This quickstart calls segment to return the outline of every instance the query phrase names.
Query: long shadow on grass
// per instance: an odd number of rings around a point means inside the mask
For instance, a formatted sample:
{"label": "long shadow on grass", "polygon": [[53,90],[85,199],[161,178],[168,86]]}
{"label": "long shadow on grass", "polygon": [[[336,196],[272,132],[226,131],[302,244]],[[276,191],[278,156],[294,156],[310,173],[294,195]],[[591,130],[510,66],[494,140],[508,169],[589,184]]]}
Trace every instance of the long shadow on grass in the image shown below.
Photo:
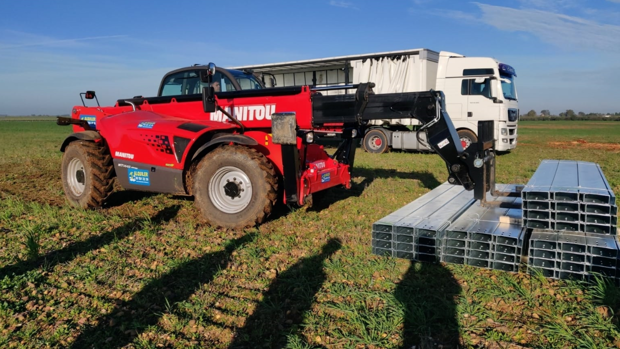
{"label": "long shadow on grass", "polygon": [[108,208],[120,206],[126,203],[131,203],[139,201],[159,194],[158,193],[135,191],[133,190],[121,190],[112,192],[104,204],[104,208]]}
{"label": "long shadow on grass", "polygon": [[72,243],[66,247],[55,251],[50,252],[33,260],[27,260],[11,265],[6,266],[0,269],[0,279],[6,276],[23,274],[31,270],[43,267],[48,268],[52,268],[58,264],[69,262],[77,257],[85,254],[92,250],[95,250],[109,244],[115,240],[120,240],[125,238],[135,231],[141,228],[144,223],[149,221],[156,224],[163,223],[172,219],[176,216],[181,206],[175,205],[162,210],[152,217],[148,218],[138,218],[131,221],[118,228],[100,235],[94,236],[82,241]]}
{"label": "long shadow on grass", "polygon": [[[425,188],[433,189],[441,184],[432,173],[416,171],[408,172],[400,172],[395,170],[382,169],[355,168],[353,171],[353,177],[364,177],[361,183],[352,183],[351,189],[339,188],[328,189],[318,193],[313,194],[315,199],[309,211],[320,211],[327,208],[332,204],[338,201],[346,199],[350,197],[359,197],[370,184],[376,179],[396,178],[416,180],[420,181]],[[395,192],[400,188],[394,188]]]}
{"label": "long shadow on grass", "polygon": [[217,273],[227,267],[231,254],[237,249],[255,238],[255,234],[248,234],[240,238],[227,242],[224,250],[204,255],[198,258],[181,264],[159,278],[150,282],[130,300],[118,304],[110,314],[99,319],[99,325],[85,329],[79,336],[71,347],[76,349],[89,348],[120,348],[129,344],[146,328],[157,324],[164,308],[168,304],[172,305],[186,300],[199,289],[201,285],[211,282]]}
{"label": "long shadow on grass", "polygon": [[326,278],[324,271],[324,261],[340,249],[341,244],[338,239],[331,239],[322,248],[321,253],[301,260],[279,275],[270,285],[268,290],[254,312],[246,321],[245,325],[236,332],[235,339],[228,348],[254,348],[258,347],[283,348],[287,345],[287,336],[300,334],[305,312],[309,310],[313,303],[316,294],[322,286]]}
{"label": "long shadow on grass", "polygon": [[460,294],[461,288],[449,270],[438,264],[412,262],[402,281],[397,286],[394,295],[405,307],[405,313],[403,334],[404,348],[410,348],[414,346],[421,348],[433,348],[440,344],[443,348],[457,348],[459,343],[459,326],[457,318],[455,298]]}

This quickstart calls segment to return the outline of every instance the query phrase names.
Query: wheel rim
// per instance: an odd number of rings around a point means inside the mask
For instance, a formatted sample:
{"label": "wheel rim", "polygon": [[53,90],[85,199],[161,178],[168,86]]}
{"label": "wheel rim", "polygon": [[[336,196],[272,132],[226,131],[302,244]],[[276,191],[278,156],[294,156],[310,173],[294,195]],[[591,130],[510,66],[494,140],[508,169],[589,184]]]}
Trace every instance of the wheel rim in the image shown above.
{"label": "wheel rim", "polygon": [[370,137],[369,142],[369,148],[373,150],[378,150],[380,149],[382,144],[382,138],[376,135],[374,135]]}
{"label": "wheel rim", "polygon": [[68,185],[71,192],[76,196],[81,196],[85,189],[85,175],[84,166],[82,162],[77,158],[73,158],[69,163],[67,171],[68,175]]}
{"label": "wheel rim", "polygon": [[231,166],[227,166],[217,170],[209,182],[209,196],[214,206],[222,212],[232,214],[243,211],[250,203],[252,196],[252,185],[247,175],[241,169]]}
{"label": "wheel rim", "polygon": [[466,149],[471,145],[472,141],[467,137],[462,137],[460,138],[461,144],[463,149]]}

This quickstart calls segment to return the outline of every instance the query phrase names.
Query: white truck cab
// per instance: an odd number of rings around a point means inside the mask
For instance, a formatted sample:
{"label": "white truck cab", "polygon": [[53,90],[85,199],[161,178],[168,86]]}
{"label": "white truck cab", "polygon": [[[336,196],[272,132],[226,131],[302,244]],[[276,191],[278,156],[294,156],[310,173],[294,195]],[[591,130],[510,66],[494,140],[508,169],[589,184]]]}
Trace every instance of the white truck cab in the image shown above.
{"label": "white truck cab", "polygon": [[468,129],[475,133],[477,129],[477,122],[483,120],[495,120],[495,146],[497,151],[509,151],[515,148],[517,143],[517,126],[519,114],[515,81],[516,74],[513,68],[492,58],[484,57],[468,57],[444,51],[439,54],[436,89],[444,92],[446,96],[446,109],[457,130]]}

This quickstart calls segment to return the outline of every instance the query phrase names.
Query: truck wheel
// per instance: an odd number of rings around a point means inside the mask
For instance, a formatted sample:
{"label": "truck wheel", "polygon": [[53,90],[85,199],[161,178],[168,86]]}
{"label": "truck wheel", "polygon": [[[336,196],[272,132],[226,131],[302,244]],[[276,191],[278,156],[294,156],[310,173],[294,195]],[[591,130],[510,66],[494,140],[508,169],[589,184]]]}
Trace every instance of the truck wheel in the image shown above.
{"label": "truck wheel", "polygon": [[251,148],[235,145],[219,147],[205,156],[197,166],[193,179],[193,191],[195,198],[195,203],[205,219],[212,225],[231,229],[244,228],[262,223],[270,214],[277,198],[277,179],[274,168],[267,160],[264,155]]}
{"label": "truck wheel", "polygon": [[366,133],[363,143],[364,148],[367,152],[372,153],[378,153],[378,154],[387,152],[389,148],[388,146],[388,142],[386,134],[380,129],[373,129]]}
{"label": "truck wheel", "polygon": [[465,129],[458,131],[458,135],[460,139],[463,149],[467,149],[470,145],[477,142],[478,141],[477,137],[472,131]]}
{"label": "truck wheel", "polygon": [[114,170],[112,158],[105,144],[86,141],[74,141],[67,146],[63,155],[62,164],[62,181],[65,194],[71,205],[82,208],[96,208],[101,207],[113,189]]}

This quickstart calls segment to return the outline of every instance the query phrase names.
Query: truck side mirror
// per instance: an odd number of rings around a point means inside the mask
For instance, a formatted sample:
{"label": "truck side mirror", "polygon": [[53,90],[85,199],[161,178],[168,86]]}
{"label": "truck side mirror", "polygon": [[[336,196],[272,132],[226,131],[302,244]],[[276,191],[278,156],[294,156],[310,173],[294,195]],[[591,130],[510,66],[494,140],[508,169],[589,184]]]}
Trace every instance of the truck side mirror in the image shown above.
{"label": "truck side mirror", "polygon": [[201,82],[206,83],[211,83],[214,75],[215,73],[216,67],[214,63],[209,63],[208,66],[207,70],[201,70],[200,73],[200,78]]}
{"label": "truck side mirror", "polygon": [[502,96],[501,90],[499,89],[497,80],[493,79],[490,83],[491,89],[491,99],[492,99],[494,103],[502,103],[504,102],[498,98],[501,96]]}
{"label": "truck side mirror", "polygon": [[214,90],[211,85],[216,69],[215,63],[209,63],[207,69],[200,72],[200,76],[201,82],[209,84],[208,86],[203,88],[202,93],[203,109],[205,113],[210,113],[216,111],[216,103],[214,95]]}
{"label": "truck side mirror", "polygon": [[94,99],[96,94],[95,95],[95,91],[86,91],[84,99],[90,99],[88,100]]}
{"label": "truck side mirror", "polygon": [[216,108],[216,102],[214,96],[214,91],[213,87],[209,86],[207,87],[203,87],[202,95],[203,107],[204,112],[207,113],[215,112]]}

